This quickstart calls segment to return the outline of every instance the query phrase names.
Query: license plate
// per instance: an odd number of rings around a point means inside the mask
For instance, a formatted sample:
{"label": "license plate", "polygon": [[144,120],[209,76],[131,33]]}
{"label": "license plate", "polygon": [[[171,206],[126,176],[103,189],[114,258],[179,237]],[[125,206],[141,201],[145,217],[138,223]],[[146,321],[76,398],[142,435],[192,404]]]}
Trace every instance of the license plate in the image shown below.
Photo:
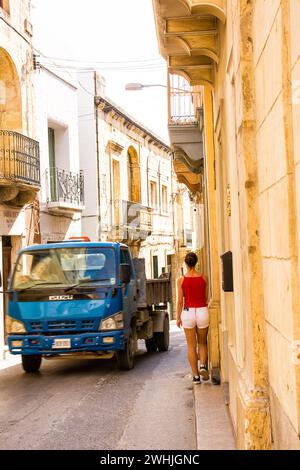
{"label": "license plate", "polygon": [[53,345],[52,344],[52,349],[64,349],[71,348],[71,339],[67,338],[69,339],[55,339]]}

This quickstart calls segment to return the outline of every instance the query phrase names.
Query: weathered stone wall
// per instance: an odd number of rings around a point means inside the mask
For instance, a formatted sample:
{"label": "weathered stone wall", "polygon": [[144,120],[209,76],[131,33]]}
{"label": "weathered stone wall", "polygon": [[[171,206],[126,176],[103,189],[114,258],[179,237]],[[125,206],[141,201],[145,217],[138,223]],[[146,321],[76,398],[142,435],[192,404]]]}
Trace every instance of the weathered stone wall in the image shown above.
{"label": "weathered stone wall", "polygon": [[[17,132],[33,139],[38,139],[35,127],[35,111],[33,77],[34,73],[33,67],[32,32],[30,21],[30,0],[6,0],[3,4],[4,8],[0,10],[0,129]],[[17,185],[10,178],[4,179],[2,175],[1,185],[0,226],[0,264],[2,272],[2,257],[4,252],[2,247],[3,237],[9,237],[12,245],[11,260],[12,266],[15,260],[17,248],[39,241],[39,212],[36,191],[30,191],[28,186]],[[0,358],[5,357],[7,350],[4,339],[4,303],[3,294],[0,294]],[[3,176],[3,161],[0,170]],[[2,145],[8,143],[2,138]],[[20,187],[25,190],[18,194]],[[13,171],[13,167],[9,167],[9,172]],[[21,209],[21,205],[28,207]],[[33,205],[26,205],[33,202]]]}
{"label": "weathered stone wall", "polygon": [[[221,339],[222,367],[227,370],[230,387],[230,407],[239,447],[252,449],[269,448],[295,448],[299,431],[299,365],[295,364],[292,348],[295,340],[299,340],[299,225],[299,136],[299,66],[300,45],[296,18],[299,18],[300,6],[298,1],[227,1],[227,25],[220,28],[220,40],[223,45],[215,89],[215,126],[218,228],[220,241],[218,251],[233,250],[234,294],[221,293],[221,308],[222,312]],[[230,189],[230,216],[226,202],[228,185]],[[279,364],[284,364],[284,374],[278,374]],[[282,430],[283,423],[290,423],[286,427],[287,436]]]}
{"label": "weathered stone wall", "polygon": [[1,114],[0,127],[21,132],[31,138],[35,138],[34,117],[33,73],[33,54],[31,42],[32,40],[32,32],[30,28],[30,6],[28,0],[10,0],[9,5],[9,13],[3,9],[1,11],[2,20],[0,22],[0,85],[5,94],[5,100],[1,100],[0,108]]}
{"label": "weathered stone wall", "polygon": [[[299,366],[294,363],[292,349],[293,341],[300,338],[299,275],[298,250],[299,230],[297,208],[297,191],[299,191],[299,164],[299,145],[295,139],[299,104],[293,97],[293,85],[300,79],[299,60],[300,48],[298,28],[295,22],[300,13],[299,2],[284,0],[269,2],[254,2],[254,48],[255,88],[257,100],[257,147],[258,179],[261,237],[261,245],[263,264],[264,297],[268,350],[269,378],[271,392],[273,397],[271,411],[274,425],[278,416],[286,415],[285,419],[290,422],[287,432],[295,435],[282,439],[282,430],[273,425],[274,444],[276,448],[286,448],[288,441],[292,442],[300,431],[299,424],[300,413],[299,400]],[[284,363],[284,374],[278,374],[278,364]]]}
{"label": "weathered stone wall", "polygon": [[[233,255],[234,293],[220,291],[215,300],[220,303],[219,329],[222,381],[229,381],[230,409],[239,449],[299,449],[300,421],[300,309],[299,302],[300,166],[300,37],[299,27],[300,0],[213,0],[209,2],[194,0],[154,1],[154,11],[157,18],[158,37],[162,55],[167,57],[170,65],[179,60],[174,53],[192,56],[204,42],[216,56],[213,71],[191,70],[182,66],[183,73],[190,78],[192,85],[204,85],[213,91],[213,124],[209,118],[212,106],[207,97],[205,103],[207,201],[209,208],[209,223],[212,228],[210,250],[213,285],[222,269],[219,256],[230,249]],[[172,17],[172,25],[177,26],[174,17],[196,20],[196,15],[214,15],[219,21],[217,26],[218,48],[213,38],[207,43],[207,31],[202,35],[200,29],[191,42],[182,22],[178,29],[181,40],[173,43],[165,28],[164,17]],[[185,51],[182,47],[183,42],[187,47]]]}
{"label": "weathered stone wall", "polygon": [[260,249],[256,139],[256,104],[254,84],[253,43],[252,21],[253,17],[253,2],[227,2],[227,27],[220,26],[220,40],[223,45],[215,90],[215,116],[216,168],[217,186],[216,190],[218,215],[219,245],[219,255],[230,249],[233,253],[234,293],[221,293],[221,337],[222,367],[226,369],[222,376],[229,380],[230,406],[239,448],[252,449],[270,448],[271,444],[271,430],[269,413],[268,376],[264,311],[262,265]]}

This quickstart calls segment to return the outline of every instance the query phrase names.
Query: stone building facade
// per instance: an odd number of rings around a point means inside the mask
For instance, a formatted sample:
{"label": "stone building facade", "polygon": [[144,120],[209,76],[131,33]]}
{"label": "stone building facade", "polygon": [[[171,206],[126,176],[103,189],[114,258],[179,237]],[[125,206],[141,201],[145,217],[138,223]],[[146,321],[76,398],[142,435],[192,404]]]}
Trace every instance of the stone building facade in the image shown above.
{"label": "stone building facade", "polygon": [[[39,149],[35,125],[34,74],[34,59],[32,45],[32,26],[30,20],[30,0],[1,0],[0,5],[0,268],[2,276],[2,290],[6,290],[8,282],[8,277],[16,257],[18,249],[23,246],[39,240],[39,220],[38,193],[40,186],[40,172]],[[0,360],[7,355],[5,337],[9,327],[9,321],[6,315],[7,311],[6,296],[0,293]]]}
{"label": "stone building facade", "polygon": [[[299,32],[300,4],[298,0],[201,0],[154,0],[153,4],[161,55],[167,59],[171,77],[177,75],[187,81],[193,90],[197,87],[203,87],[204,114],[203,121],[204,151],[198,144],[198,159],[203,161],[201,173],[204,179],[208,237],[206,248],[209,258],[209,271],[211,282],[211,360],[220,371],[223,384],[229,384],[229,406],[238,446],[242,449],[300,449],[300,370],[299,237],[300,233],[299,120],[300,47]],[[179,164],[185,164],[186,177],[190,185],[195,173],[188,167],[192,162],[182,156],[182,148],[178,158]],[[230,253],[232,253],[233,288],[226,288],[230,269]],[[172,147],[179,143],[171,138]]]}
{"label": "stone building facade", "polygon": [[81,223],[81,215],[84,208],[84,175],[80,168],[79,153],[78,94],[78,82],[68,74],[50,67],[46,67],[38,63],[35,75],[35,84],[37,127],[38,139],[40,143],[40,165],[41,177],[40,206],[40,220],[41,242],[46,243],[50,241],[60,241],[72,237],[81,235],[82,230]]}
{"label": "stone building facade", "polygon": [[81,74],[80,81],[82,86],[79,92],[79,109],[81,166],[84,171],[87,187],[85,209],[82,220],[83,226],[83,234],[88,236],[93,240],[111,240],[122,241],[129,245],[133,256],[143,257],[146,261],[146,273],[148,278],[156,278],[163,274],[172,271],[174,286],[174,303],[175,301],[175,279],[181,272],[183,256],[187,251],[200,246],[199,231],[194,228],[198,220],[195,216],[195,211],[200,212],[201,207],[195,194],[189,193],[185,185],[179,184],[173,168],[173,153],[167,144],[105,96],[105,87],[103,78],[97,74]]}

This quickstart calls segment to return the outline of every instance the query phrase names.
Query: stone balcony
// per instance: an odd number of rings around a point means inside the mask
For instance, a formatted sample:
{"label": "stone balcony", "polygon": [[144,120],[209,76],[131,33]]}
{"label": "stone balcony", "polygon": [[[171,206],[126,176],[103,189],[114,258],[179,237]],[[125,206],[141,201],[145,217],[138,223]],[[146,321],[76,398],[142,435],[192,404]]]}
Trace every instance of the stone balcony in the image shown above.
{"label": "stone balcony", "polygon": [[115,200],[113,207],[113,213],[114,223],[113,223],[111,236],[115,240],[127,242],[142,241],[146,239],[151,233],[153,224],[152,215],[153,211],[152,208],[145,206],[139,203],[125,200]]}
{"label": "stone balcony", "polygon": [[17,132],[6,130],[0,130],[0,204],[5,204],[13,206],[21,207],[34,201],[37,193],[40,189],[40,164],[39,143],[36,141]]}

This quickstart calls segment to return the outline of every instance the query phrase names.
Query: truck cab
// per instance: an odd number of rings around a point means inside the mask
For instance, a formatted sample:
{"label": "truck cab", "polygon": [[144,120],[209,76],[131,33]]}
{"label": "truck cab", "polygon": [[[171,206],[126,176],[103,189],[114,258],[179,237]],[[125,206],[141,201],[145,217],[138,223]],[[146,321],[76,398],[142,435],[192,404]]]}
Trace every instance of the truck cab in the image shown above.
{"label": "truck cab", "polygon": [[11,331],[8,337],[9,350],[13,354],[21,354],[23,367],[26,372],[35,372],[40,369],[42,358],[85,356],[96,358],[109,358],[116,357],[120,369],[130,370],[134,365],[134,355],[137,349],[137,339],[145,339],[147,350],[153,350],[156,336],[156,350],[159,346],[158,333],[162,333],[166,338],[163,350],[168,349],[168,332],[164,331],[167,327],[168,315],[166,311],[158,310],[154,304],[147,304],[147,281],[141,268],[141,259],[136,262],[140,273],[138,277],[128,246],[118,243],[105,243],[71,240],[66,242],[26,247],[20,251],[9,286],[8,315],[12,317]]}

